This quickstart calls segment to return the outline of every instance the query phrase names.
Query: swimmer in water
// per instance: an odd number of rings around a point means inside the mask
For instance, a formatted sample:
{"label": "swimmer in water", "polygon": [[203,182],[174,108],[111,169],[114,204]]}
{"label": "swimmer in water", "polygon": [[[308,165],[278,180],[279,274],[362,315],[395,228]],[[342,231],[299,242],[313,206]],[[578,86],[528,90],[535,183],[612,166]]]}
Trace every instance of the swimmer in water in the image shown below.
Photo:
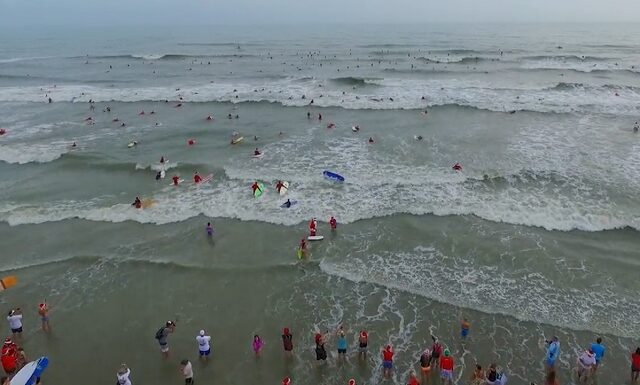
{"label": "swimmer in water", "polygon": [[368,143],[373,144],[374,142],[374,140],[371,136],[368,140]]}
{"label": "swimmer in water", "polygon": [[135,207],[136,209],[140,209],[142,206],[142,204],[140,199],[137,195],[134,201],[131,205]]}
{"label": "swimmer in water", "polygon": [[207,121],[212,121],[213,119],[212,115],[208,115],[206,118]]}
{"label": "swimmer in water", "polygon": [[451,168],[456,171],[461,171],[462,169],[462,165],[461,167],[460,163],[455,163],[453,167]]}
{"label": "swimmer in water", "polygon": [[261,352],[264,345],[264,343],[260,336],[256,334],[253,339],[252,346],[254,353],[257,359],[259,357]]}
{"label": "swimmer in water", "polygon": [[208,236],[212,236],[212,235],[214,231],[212,226],[210,222],[208,222],[206,226],[206,232]]}
{"label": "swimmer in water", "polygon": [[201,176],[198,173],[198,171],[195,171],[194,174],[193,179],[196,184],[201,182],[202,180]]}
{"label": "swimmer in water", "polygon": [[162,176],[161,173],[161,171],[157,171],[155,178],[156,180],[160,180]]}
{"label": "swimmer in water", "polygon": [[261,153],[257,147],[254,151],[254,156],[260,156],[261,154]]}

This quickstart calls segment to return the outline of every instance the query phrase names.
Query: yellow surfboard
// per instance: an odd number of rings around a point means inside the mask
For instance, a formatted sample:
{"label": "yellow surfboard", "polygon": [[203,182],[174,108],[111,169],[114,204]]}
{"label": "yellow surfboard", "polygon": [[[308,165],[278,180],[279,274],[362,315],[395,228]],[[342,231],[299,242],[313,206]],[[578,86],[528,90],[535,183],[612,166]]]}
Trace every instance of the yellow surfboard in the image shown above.
{"label": "yellow surfboard", "polygon": [[16,276],[9,276],[2,278],[0,281],[0,291],[3,291],[14,286],[18,283],[18,280]]}
{"label": "yellow surfboard", "polygon": [[148,208],[154,205],[157,202],[153,199],[144,199],[140,202],[142,203],[142,208]]}

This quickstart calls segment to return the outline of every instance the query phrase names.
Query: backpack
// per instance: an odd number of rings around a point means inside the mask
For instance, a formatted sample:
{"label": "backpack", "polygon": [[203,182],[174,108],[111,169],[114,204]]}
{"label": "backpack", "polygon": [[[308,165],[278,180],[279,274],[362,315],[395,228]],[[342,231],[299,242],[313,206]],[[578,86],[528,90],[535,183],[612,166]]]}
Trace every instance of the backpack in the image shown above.
{"label": "backpack", "polygon": [[161,327],[155,334],[155,339],[159,340],[163,338],[164,336],[164,331],[165,327]]}

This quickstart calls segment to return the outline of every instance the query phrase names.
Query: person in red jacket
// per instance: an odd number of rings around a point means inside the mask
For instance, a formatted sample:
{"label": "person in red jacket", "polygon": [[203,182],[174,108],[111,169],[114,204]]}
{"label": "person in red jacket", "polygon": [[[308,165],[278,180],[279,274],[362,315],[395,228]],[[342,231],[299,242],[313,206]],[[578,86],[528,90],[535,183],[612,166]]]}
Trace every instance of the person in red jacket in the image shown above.
{"label": "person in red jacket", "polygon": [[2,347],[0,354],[0,360],[2,364],[4,370],[7,375],[10,375],[15,373],[17,369],[18,354],[17,345],[10,339],[12,338],[7,337]]}
{"label": "person in red jacket", "polygon": [[390,378],[392,367],[393,369],[393,358],[394,352],[391,346],[392,345],[387,345],[383,351],[382,350],[383,366],[383,376],[386,378]]}
{"label": "person in red jacket", "polygon": [[452,385],[453,383],[454,360],[450,353],[449,349],[444,349],[444,356],[440,360],[440,375],[444,385],[448,385],[446,384]]}
{"label": "person in red jacket", "polygon": [[332,215],[329,221],[330,226],[332,231],[335,231],[337,227],[337,221]]}
{"label": "person in red jacket", "polygon": [[193,178],[194,179],[194,183],[200,183],[202,180],[201,176],[199,175],[197,171],[195,171]]}

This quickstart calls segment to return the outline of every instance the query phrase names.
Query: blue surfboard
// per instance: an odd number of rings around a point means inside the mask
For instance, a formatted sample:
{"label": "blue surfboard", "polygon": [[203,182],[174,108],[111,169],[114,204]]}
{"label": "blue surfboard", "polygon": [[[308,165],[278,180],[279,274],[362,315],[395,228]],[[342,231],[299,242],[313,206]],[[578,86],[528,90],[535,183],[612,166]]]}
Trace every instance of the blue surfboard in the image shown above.
{"label": "blue surfboard", "polygon": [[31,362],[27,364],[12,378],[11,383],[13,385],[32,385],[36,383],[37,378],[41,376],[42,372],[47,368],[49,361],[47,357],[42,357],[37,360]]}
{"label": "blue surfboard", "polygon": [[324,171],[323,174],[325,178],[338,182],[344,182],[345,178],[342,176],[336,173],[329,171]]}

